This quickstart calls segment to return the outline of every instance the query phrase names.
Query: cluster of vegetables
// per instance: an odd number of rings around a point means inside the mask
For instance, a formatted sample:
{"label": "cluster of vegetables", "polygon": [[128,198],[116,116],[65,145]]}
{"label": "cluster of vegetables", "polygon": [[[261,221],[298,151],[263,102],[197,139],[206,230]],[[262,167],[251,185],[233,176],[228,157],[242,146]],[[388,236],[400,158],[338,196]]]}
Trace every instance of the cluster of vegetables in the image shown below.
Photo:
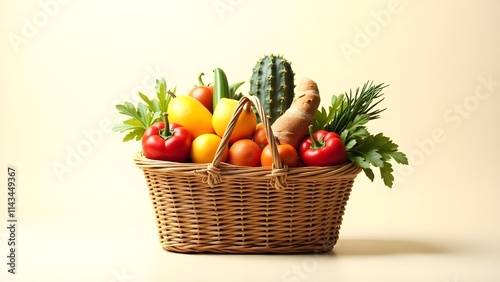
{"label": "cluster of vegetables", "polygon": [[[373,135],[368,132],[366,124],[369,120],[376,119],[383,110],[375,108],[381,100],[383,85],[366,84],[354,94],[352,92],[333,96],[330,107],[319,109],[321,100],[317,84],[311,79],[304,78],[294,91],[294,74],[288,61],[281,56],[266,55],[255,64],[251,78],[249,95],[256,95],[264,106],[266,117],[257,116],[251,104],[247,104],[240,114],[229,138],[229,145],[224,149],[221,161],[240,166],[272,166],[272,153],[261,118],[267,119],[276,138],[278,153],[282,163],[289,167],[304,166],[334,166],[350,161],[362,167],[368,177],[374,179],[373,167],[378,167],[382,178],[387,186],[392,187],[393,181],[391,160],[404,164],[408,163],[405,155],[398,151],[398,146],[382,134]],[[144,102],[136,106],[129,102],[117,105],[118,112],[129,117],[123,123],[115,126],[114,130],[120,132],[128,132],[123,141],[136,140],[141,141],[144,156],[151,159],[176,162],[211,163],[243,93],[236,93],[243,82],[229,84],[226,75],[222,69],[216,68],[214,72],[214,85],[205,85],[200,74],[197,85],[191,89],[187,95],[175,95],[176,90],[167,90],[165,79],[159,79],[156,86],[157,98],[151,99],[142,93],[138,93]]]}

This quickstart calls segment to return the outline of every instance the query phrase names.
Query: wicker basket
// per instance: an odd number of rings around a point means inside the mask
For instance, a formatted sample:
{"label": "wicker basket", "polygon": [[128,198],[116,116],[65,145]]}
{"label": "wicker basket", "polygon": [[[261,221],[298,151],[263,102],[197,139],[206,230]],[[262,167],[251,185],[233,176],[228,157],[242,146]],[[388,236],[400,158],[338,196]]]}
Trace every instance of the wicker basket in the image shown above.
{"label": "wicker basket", "polygon": [[256,97],[244,96],[239,102],[212,163],[204,164],[168,162],[146,159],[140,151],[134,158],[136,164],[144,173],[155,213],[160,244],[168,251],[186,253],[206,252],[211,253],[278,253],[321,252],[330,251],[337,242],[344,212],[355,178],[361,169],[351,163],[329,167],[302,167],[288,168],[282,164],[277,153],[277,147],[269,123],[263,118],[264,125],[273,153],[274,163],[272,167],[248,167],[236,166],[221,162],[222,152],[228,141],[237,119],[245,104],[249,102],[253,103],[259,115],[264,117],[262,106]]}

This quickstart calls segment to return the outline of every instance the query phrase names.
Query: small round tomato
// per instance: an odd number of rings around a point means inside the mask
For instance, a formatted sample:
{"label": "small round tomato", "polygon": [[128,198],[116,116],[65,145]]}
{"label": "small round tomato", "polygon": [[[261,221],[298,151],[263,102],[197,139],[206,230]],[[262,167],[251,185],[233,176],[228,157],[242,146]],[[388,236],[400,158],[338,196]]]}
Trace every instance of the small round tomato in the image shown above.
{"label": "small round tomato", "polygon": [[201,85],[195,87],[191,89],[188,95],[196,99],[202,103],[210,112],[213,112],[213,86],[205,86]]}
{"label": "small round tomato", "polygon": [[228,163],[235,165],[242,166],[248,166],[255,167],[260,166],[262,149],[260,147],[257,143],[249,139],[240,139],[231,145],[229,149],[228,159]]}
{"label": "small round tomato", "polygon": [[[211,133],[205,133],[207,134],[202,134],[197,137],[193,140],[191,144],[190,155],[191,161],[194,163],[211,163],[213,160],[217,151],[219,145],[222,140],[218,135]],[[221,160],[222,162],[226,161],[228,153],[227,145],[223,152],[222,158]]]}
{"label": "small round tomato", "polygon": [[[286,143],[282,143],[277,145],[279,156],[282,163],[290,167],[296,167],[298,164],[298,153],[292,145]],[[261,158],[261,166],[271,166],[273,162],[271,147],[272,146],[268,144],[262,151]]]}
{"label": "small round tomato", "polygon": [[254,133],[252,138],[254,142],[255,142],[262,148],[269,144],[268,143],[266,132],[264,127],[262,123],[259,123],[256,127],[256,129]]}

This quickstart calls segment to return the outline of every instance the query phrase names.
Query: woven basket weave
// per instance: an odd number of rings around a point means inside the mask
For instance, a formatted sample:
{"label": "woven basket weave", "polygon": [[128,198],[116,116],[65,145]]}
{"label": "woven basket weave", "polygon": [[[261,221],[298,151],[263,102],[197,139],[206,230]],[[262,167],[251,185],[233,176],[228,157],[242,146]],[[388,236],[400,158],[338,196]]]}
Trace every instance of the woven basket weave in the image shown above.
{"label": "woven basket weave", "polygon": [[244,96],[239,102],[212,163],[208,164],[182,163],[152,160],[145,158],[141,151],[134,156],[135,163],[143,171],[156,217],[157,229],[161,245],[168,251],[186,253],[206,252],[213,253],[278,253],[321,252],[330,251],[337,242],[344,212],[355,178],[361,169],[351,163],[329,167],[302,167],[288,168],[281,163],[270,125],[262,118],[272,150],[274,163],[272,167],[250,167],[236,166],[221,162],[222,154],[236,123],[237,118],[247,103],[251,102],[256,108],[259,115],[264,116],[262,107],[258,99],[252,96]]}

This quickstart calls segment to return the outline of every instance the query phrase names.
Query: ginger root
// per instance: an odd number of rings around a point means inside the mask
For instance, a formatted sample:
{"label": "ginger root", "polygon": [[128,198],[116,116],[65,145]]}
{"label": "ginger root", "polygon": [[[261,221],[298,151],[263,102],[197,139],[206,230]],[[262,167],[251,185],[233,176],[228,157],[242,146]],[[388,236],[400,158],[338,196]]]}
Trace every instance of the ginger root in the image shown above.
{"label": "ginger root", "polygon": [[290,107],[278,118],[274,122],[271,127],[275,136],[277,137],[280,142],[290,144],[296,149],[298,149],[300,143],[309,133],[309,127],[313,122],[315,114],[320,104],[320,97],[317,85],[312,79],[304,78],[299,85],[293,101]]}

